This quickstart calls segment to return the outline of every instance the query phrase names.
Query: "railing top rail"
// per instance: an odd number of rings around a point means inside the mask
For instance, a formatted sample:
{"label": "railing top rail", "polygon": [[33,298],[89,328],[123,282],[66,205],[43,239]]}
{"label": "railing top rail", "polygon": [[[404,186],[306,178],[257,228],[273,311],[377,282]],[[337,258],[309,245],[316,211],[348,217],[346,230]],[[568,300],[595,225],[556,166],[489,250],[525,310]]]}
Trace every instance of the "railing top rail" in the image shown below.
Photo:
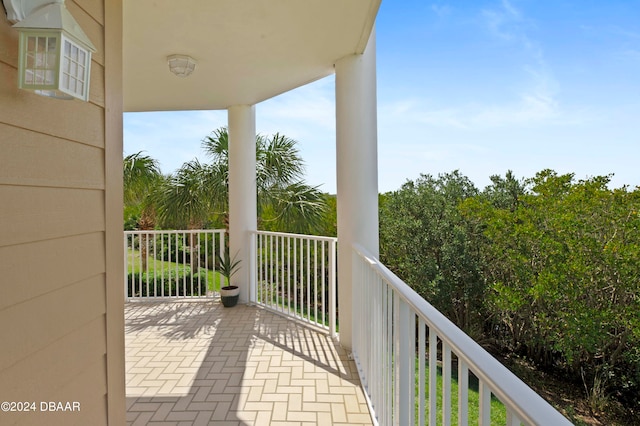
{"label": "railing top rail", "polygon": [[311,235],[300,234],[290,233],[277,232],[267,231],[254,231],[255,234],[260,235],[270,235],[288,237],[308,239],[312,240],[327,241],[337,241],[336,237],[319,236]]}
{"label": "railing top rail", "polygon": [[529,424],[540,425],[572,425],[567,419],[527,385],[510,371],[478,344],[412,289],[377,259],[366,251],[362,246],[354,244],[353,249],[384,279],[396,290],[399,295],[428,326],[436,331],[437,335],[447,343],[458,357],[468,364],[469,368],[479,379],[488,384],[492,392],[523,421]]}
{"label": "railing top rail", "polygon": [[124,231],[125,235],[142,234],[178,234],[178,233],[182,234],[187,233],[187,234],[196,233],[224,233],[227,231],[224,229],[198,229],[194,230],[142,230]]}

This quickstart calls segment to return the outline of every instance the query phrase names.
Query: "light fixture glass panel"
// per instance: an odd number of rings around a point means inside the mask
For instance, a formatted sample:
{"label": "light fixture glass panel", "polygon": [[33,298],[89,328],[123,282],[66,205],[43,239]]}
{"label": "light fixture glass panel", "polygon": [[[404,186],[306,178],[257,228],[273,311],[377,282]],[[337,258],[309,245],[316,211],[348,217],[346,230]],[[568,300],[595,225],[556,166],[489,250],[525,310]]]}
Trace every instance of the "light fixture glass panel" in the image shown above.
{"label": "light fixture glass panel", "polygon": [[38,85],[43,85],[44,81],[44,74],[45,70],[41,69],[36,69],[34,70],[35,74],[35,84]]}
{"label": "light fixture glass panel", "polygon": [[88,69],[90,56],[90,52],[76,45],[69,39],[63,37],[63,45],[64,43],[61,71],[62,77],[60,86],[60,90],[73,96],[82,98],[86,93],[88,74]]}
{"label": "light fixture glass panel", "polygon": [[58,45],[58,41],[55,35],[51,36],[43,34],[29,34],[20,35],[25,38],[21,41],[23,48],[21,52],[21,87],[31,89],[47,89],[56,85],[56,81],[58,77],[57,49]]}

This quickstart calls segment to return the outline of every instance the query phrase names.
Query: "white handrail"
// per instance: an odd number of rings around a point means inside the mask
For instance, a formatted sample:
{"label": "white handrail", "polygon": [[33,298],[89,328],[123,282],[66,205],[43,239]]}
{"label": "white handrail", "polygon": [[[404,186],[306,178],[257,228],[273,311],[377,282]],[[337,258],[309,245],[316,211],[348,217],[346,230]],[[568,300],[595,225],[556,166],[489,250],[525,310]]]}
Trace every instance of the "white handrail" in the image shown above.
{"label": "white handrail", "polygon": [[[413,424],[414,414],[403,412],[414,410],[414,400],[408,397],[407,389],[413,389],[415,385],[412,375],[416,354],[415,350],[407,350],[405,346],[415,347],[415,332],[404,333],[397,327],[415,328],[415,318],[421,328],[423,323],[429,330],[429,362],[431,373],[428,381],[435,380],[437,349],[437,338],[442,342],[443,405],[442,422],[448,424],[451,408],[448,402],[450,388],[451,352],[459,359],[458,367],[462,377],[458,388],[466,386],[467,370],[473,373],[480,381],[480,425],[489,425],[490,394],[494,395],[506,406],[509,425],[517,425],[521,422],[527,425],[570,425],[571,423],[554,408],[394,274],[361,246],[354,245],[354,289],[362,294],[354,293],[354,300],[361,300],[354,307],[354,317],[365,326],[358,328],[359,338],[354,340],[353,354],[359,367],[362,383],[380,382],[385,377],[365,377],[381,370],[392,369],[396,375],[392,378],[394,391],[400,393],[393,408],[380,406],[389,400],[374,394],[380,391],[376,386],[365,386],[379,421],[383,424]],[[388,308],[393,319],[387,332],[393,334],[395,347],[382,348],[382,353],[372,353],[380,348],[372,348],[369,342],[381,340],[376,336],[362,336],[369,332],[381,332],[365,323],[368,315],[381,315]],[[383,289],[367,300],[365,296],[379,290],[363,287],[379,280],[384,284]],[[371,356],[386,358],[387,365],[368,368]],[[424,333],[419,333],[419,356],[423,359],[425,348]],[[429,425],[435,423],[435,398],[429,398],[431,408]],[[459,416],[466,417],[468,407],[458,407]],[[467,389],[460,389],[460,399],[466,398]],[[420,368],[420,383],[424,383],[424,369]],[[419,402],[421,409],[426,404],[422,395]],[[369,270],[363,270],[357,267],[358,261]],[[436,388],[434,382],[429,387],[432,395]],[[424,419],[424,414],[420,412],[419,419]],[[393,305],[386,299],[393,299]],[[465,418],[459,420],[466,424]],[[373,311],[380,306],[379,312]],[[411,401],[403,401],[403,397]],[[379,411],[384,417],[378,416]]]}

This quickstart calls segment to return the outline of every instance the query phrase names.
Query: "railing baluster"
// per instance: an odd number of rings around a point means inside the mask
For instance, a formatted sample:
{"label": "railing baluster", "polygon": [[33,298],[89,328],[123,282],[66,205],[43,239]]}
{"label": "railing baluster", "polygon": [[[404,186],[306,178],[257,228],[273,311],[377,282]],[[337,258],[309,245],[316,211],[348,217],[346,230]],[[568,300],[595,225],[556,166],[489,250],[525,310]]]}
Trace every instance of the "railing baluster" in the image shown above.
{"label": "railing baluster", "polygon": [[205,233],[205,271],[207,271],[207,273],[205,276],[206,286],[205,295],[209,294],[208,293],[209,287],[209,273],[208,275],[209,267],[209,258],[208,253],[209,237],[214,235],[212,234]]}
{"label": "railing baluster", "polygon": [[274,266],[273,265],[273,237],[271,234],[268,238],[269,244],[268,242],[269,263],[268,267],[269,271],[268,287],[267,288],[267,306],[270,306],[272,303],[272,296],[273,270]]}
{"label": "railing baluster", "polygon": [[380,349],[381,366],[385,366],[380,370],[381,381],[381,390],[377,405],[380,412],[381,423],[385,424],[389,424],[390,418],[388,415],[389,408],[391,405],[389,399],[390,388],[389,387],[390,383],[388,379],[390,368],[391,370],[389,352],[390,352],[388,335],[389,337],[388,329],[390,326],[388,311],[388,294],[387,287],[383,286],[381,290],[382,296],[382,307],[381,311],[382,325],[381,342]]}
{"label": "railing baluster", "polygon": [[195,274],[194,265],[194,231],[189,232],[189,254],[190,260],[189,264],[190,280],[190,285],[191,295],[195,294],[194,293],[194,272]]}
{"label": "railing baluster", "polygon": [[311,273],[310,262],[311,258],[310,245],[310,240],[307,240],[306,263],[306,300],[307,304],[306,315],[304,315],[305,320],[310,320],[311,310],[311,293],[310,295],[311,287]]}
{"label": "railing baluster", "polygon": [[327,289],[325,267],[326,251],[325,249],[327,244],[326,240],[321,243],[321,288],[321,293],[322,315],[322,324],[326,324],[326,312],[327,312],[325,300],[325,293]]}
{"label": "railing baluster", "polygon": [[423,319],[419,318],[418,335],[418,359],[419,367],[418,372],[419,376],[418,385],[419,392],[418,396],[419,400],[418,405],[418,424],[421,426],[425,426],[425,413],[426,407],[425,400],[426,402],[425,394],[426,390],[425,385],[425,366],[426,344],[426,326]]}
{"label": "railing baluster", "polygon": [[129,263],[126,261],[129,257],[129,235],[125,233],[124,236],[124,275],[122,281],[124,284],[124,300],[127,301],[133,296],[129,293]]}
{"label": "railing baluster", "polygon": [[[365,263],[359,262],[361,280],[359,284],[361,288],[369,288],[363,284],[369,281],[372,285],[369,289],[369,294],[371,294],[374,300],[374,305],[369,305],[363,300],[362,305],[368,308],[366,320],[361,323],[359,338],[361,342],[369,343],[367,351],[364,358],[368,364],[368,373],[371,380],[368,381],[371,392],[376,392],[376,396],[382,394],[381,371],[377,367],[382,365],[383,335],[382,315],[375,314],[382,311],[382,283],[371,269],[366,267]],[[373,333],[370,339],[367,339],[366,328],[369,323],[374,324]],[[374,401],[374,406],[381,406],[382,402],[378,396]]]}
{"label": "railing baluster", "polygon": [[298,270],[297,247],[297,242],[298,241],[294,240],[293,249],[293,269],[294,277],[293,281],[294,285],[293,294],[293,302],[294,312],[298,313],[297,312],[298,308],[297,304],[298,288]]}
{"label": "railing baluster", "polygon": [[387,288],[385,288],[387,299],[387,329],[386,358],[387,374],[386,373],[387,392],[387,397],[385,403],[388,408],[387,411],[387,424],[392,424],[392,416],[394,404],[393,391],[392,392],[394,381],[393,382],[395,363],[393,349],[393,293]]}
{"label": "railing baluster", "polygon": [[508,409],[506,414],[507,418],[507,426],[518,426],[522,425],[520,420],[516,414],[509,410]]}
{"label": "railing baluster", "polygon": [[337,320],[336,315],[336,248],[336,239],[330,240],[329,259],[329,298],[328,302],[329,308],[329,331],[331,336],[334,337],[336,333]]}
{"label": "railing baluster", "polygon": [[314,299],[314,316],[313,321],[314,323],[318,322],[319,317],[318,314],[318,300],[317,296],[318,292],[318,272],[317,268],[318,262],[318,247],[317,240],[314,240],[314,260],[313,265],[314,265],[313,269],[314,281],[313,291]]}
{"label": "railing baluster", "polygon": [[458,358],[458,425],[467,425],[468,423],[468,376],[468,367],[466,363],[462,360]]}
{"label": "railing baluster", "polygon": [[[169,294],[164,294],[165,285],[164,284],[164,262],[162,262],[162,268],[161,266],[162,274],[161,276],[160,274],[160,284],[162,287],[162,297],[169,296],[171,295],[171,290],[169,290]],[[167,250],[169,254],[168,259],[172,258],[171,257],[171,238],[167,238],[168,247]],[[164,260],[164,235],[162,235],[162,260]]]}
{"label": "railing baluster", "polygon": [[287,237],[287,313],[291,316],[291,237]]}
{"label": "railing baluster", "polygon": [[406,409],[407,408],[408,417],[410,421],[409,425],[415,425],[415,405],[414,403],[416,398],[415,385],[416,344],[416,316],[405,302],[408,319],[408,333],[409,341],[408,343],[409,351],[407,359],[409,372],[408,383],[404,386],[408,387],[409,395]]}
{"label": "railing baluster", "polygon": [[429,426],[436,426],[437,412],[437,335],[434,329],[430,327],[429,330]]}
{"label": "railing baluster", "polygon": [[[224,231],[220,236],[218,243],[219,243],[218,253],[221,258],[224,258],[225,254],[225,241],[227,236],[226,235],[226,231]],[[220,285],[219,287],[222,288],[225,284],[225,279],[223,275],[222,274],[218,274],[219,281]]]}
{"label": "railing baluster", "polygon": [[480,426],[489,426],[491,423],[491,392],[485,381],[479,380],[479,422]]}
{"label": "railing baluster", "polygon": [[273,309],[278,310],[278,301],[277,288],[279,279],[280,265],[278,264],[279,254],[279,245],[280,239],[278,235],[273,237],[275,243],[274,258],[274,262],[273,266],[274,270],[274,279],[272,282],[271,306]]}
{"label": "railing baluster", "polygon": [[451,350],[448,344],[443,339],[442,344],[442,361],[443,365],[442,369],[443,395],[442,394],[443,402],[443,426],[449,426],[451,422]]}
{"label": "railing baluster", "polygon": [[286,246],[285,243],[286,239],[284,236],[281,236],[281,263],[280,267],[281,273],[281,278],[279,292],[278,305],[283,312],[285,312],[285,307],[286,307],[284,302],[286,297],[285,287],[286,283],[286,275],[285,250]]}
{"label": "railing baluster", "polygon": [[396,372],[396,400],[394,405],[398,411],[397,416],[397,424],[409,426],[413,424],[413,418],[412,411],[413,401],[411,389],[414,385],[411,380],[413,376],[412,372],[415,366],[413,345],[415,341],[414,336],[415,328],[412,328],[411,313],[408,306],[404,301],[396,296],[394,308],[396,328],[394,329],[396,346],[395,352]]}

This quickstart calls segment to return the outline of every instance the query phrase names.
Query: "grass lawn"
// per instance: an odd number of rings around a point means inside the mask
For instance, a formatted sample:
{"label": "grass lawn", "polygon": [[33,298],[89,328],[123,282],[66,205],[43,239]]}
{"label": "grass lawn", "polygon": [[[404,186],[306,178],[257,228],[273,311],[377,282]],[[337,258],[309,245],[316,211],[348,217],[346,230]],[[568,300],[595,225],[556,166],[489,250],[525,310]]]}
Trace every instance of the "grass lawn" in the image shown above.
{"label": "grass lawn", "polygon": [[[148,260],[147,269],[149,273],[156,272],[160,277],[163,271],[176,270],[180,271],[189,269],[190,265],[184,265],[180,263],[171,262],[155,259],[150,256]],[[127,273],[140,273],[141,264],[139,251],[128,249],[126,258],[127,266]],[[208,290],[218,292],[220,288],[220,283],[224,281],[224,277],[219,272],[208,270],[206,276]]]}
{"label": "grass lawn", "polygon": [[[480,396],[478,384],[478,380],[473,374],[469,374],[468,407],[468,424],[473,425],[477,425],[480,412]],[[458,425],[458,369],[454,366],[451,377],[451,425]],[[499,399],[491,394],[491,425],[505,425],[507,422],[507,413],[506,408]],[[438,364],[436,382],[437,386],[436,403],[436,414],[437,424],[442,424],[442,366]],[[429,423],[429,361],[427,356],[425,368],[425,423]],[[419,361],[416,357],[415,370],[415,391],[416,395],[415,406],[415,414],[416,424],[418,424],[420,406],[419,395]]]}
{"label": "grass lawn", "polygon": [[[471,374],[469,378],[468,401],[468,425],[477,425],[479,414],[479,388],[478,379]],[[457,368],[452,372],[451,383],[451,425],[458,424],[458,374]],[[506,425],[506,408],[497,398],[492,395],[491,402],[491,425]],[[437,424],[442,424],[442,366],[437,366],[437,416]],[[429,416],[428,385],[429,377],[428,364],[425,367],[425,385],[427,397],[425,401],[426,408],[425,413],[426,424],[428,421]],[[419,413],[418,393],[419,389],[419,366],[417,358],[415,371],[416,381],[416,419]]]}
{"label": "grass lawn", "polygon": [[[324,322],[322,318],[322,305],[318,309],[318,317],[316,320],[315,309],[315,299],[312,292],[311,297],[310,309],[308,311],[306,300],[302,303],[300,299],[297,299],[298,306],[294,306],[293,291],[290,296],[290,300],[286,297],[281,295],[275,284],[273,291],[268,282],[262,281],[258,286],[262,286],[258,293],[258,301],[268,306],[273,308],[274,304],[277,308],[276,309],[287,313],[289,310],[297,316],[316,324],[329,327],[329,316],[328,312],[325,313]],[[304,289],[306,299],[306,284],[298,284],[297,289]],[[317,301],[320,306],[322,303],[322,298],[318,295]],[[339,327],[337,317],[336,318],[336,332],[339,332]],[[325,297],[325,304],[328,304],[328,297]],[[293,290],[293,285],[290,286]]]}

